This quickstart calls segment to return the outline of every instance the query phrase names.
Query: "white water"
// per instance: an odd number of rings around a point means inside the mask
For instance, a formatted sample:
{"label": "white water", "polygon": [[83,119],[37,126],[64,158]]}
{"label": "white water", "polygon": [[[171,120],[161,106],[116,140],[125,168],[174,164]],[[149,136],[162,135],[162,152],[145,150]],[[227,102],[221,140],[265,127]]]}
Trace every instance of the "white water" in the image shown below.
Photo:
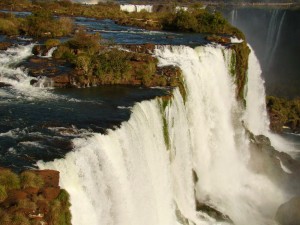
{"label": "white water", "polygon": [[267,63],[268,67],[270,67],[277,49],[281,34],[282,27],[284,20],[286,12],[281,13],[281,11],[277,9],[273,10],[271,18],[269,23],[267,35],[266,39],[265,56],[264,55],[265,60]]}
{"label": "white water", "polygon": [[181,11],[179,10],[186,11],[188,10],[188,7],[176,6],[175,9],[176,12]]}
{"label": "white water", "polygon": [[29,44],[31,45],[11,47],[5,51],[0,51],[0,81],[5,83],[11,85],[12,90],[2,92],[1,95],[8,97],[12,94],[12,98],[20,97],[31,98],[48,98],[52,95],[48,92],[39,88],[33,87],[30,83],[32,77],[27,76],[27,71],[20,67],[14,67],[16,65],[32,55],[32,49],[35,44]]}
{"label": "white water", "polygon": [[151,5],[140,5],[126,4],[122,4],[124,5],[120,5],[120,9],[121,11],[132,12],[141,12],[143,10],[147,12],[150,12],[150,14],[153,10],[153,6]]}
{"label": "white water", "polygon": [[[204,213],[195,211],[195,197],[199,201],[210,205],[227,215],[238,225],[258,225],[275,224],[273,220],[277,207],[284,201],[284,196],[266,177],[252,173],[247,167],[249,152],[247,139],[242,125],[242,121],[257,133],[264,129],[266,122],[262,116],[258,117],[264,125],[256,124],[255,115],[262,110],[260,99],[265,97],[254,94],[264,92],[260,76],[260,70],[254,54],[250,55],[249,85],[247,97],[248,105],[255,108],[244,112],[235,99],[235,86],[228,71],[231,52],[221,47],[206,46],[194,49],[180,46],[176,47],[163,47],[155,51],[161,65],[178,65],[183,71],[188,99],[185,104],[178,90],[175,90],[171,102],[163,113],[160,100],[145,101],[134,106],[130,120],[122,124],[121,128],[114,131],[109,130],[107,135],[96,134],[91,138],[74,140],[74,151],[66,155],[65,159],[47,163],[38,162],[40,169],[51,168],[61,171],[61,186],[71,194],[73,225],[142,225],[172,225],[181,224],[176,207],[180,210],[180,214],[190,222],[184,224],[227,224],[218,222]],[[166,118],[170,143],[167,148],[164,138],[162,112]],[[193,181],[193,169],[200,179],[195,185]]]}
{"label": "white water", "polygon": [[97,3],[102,1],[97,0],[72,0],[72,2],[74,2],[84,4],[97,4]]}
{"label": "white water", "polygon": [[47,53],[45,56],[38,55],[41,57],[44,58],[51,58],[54,52],[57,48],[58,47],[52,47]]}
{"label": "white water", "polygon": [[253,49],[249,46],[251,50],[248,63],[249,65],[248,74],[248,78],[246,98],[247,105],[244,118],[245,123],[247,128],[257,135],[262,134],[268,135],[269,129],[269,121],[266,109],[265,94],[264,82],[261,76],[262,71],[259,64],[257,57],[256,57]]}
{"label": "white water", "polygon": [[231,18],[230,21],[233,26],[237,25],[236,24],[237,19],[238,15],[237,9],[233,9],[230,14],[231,14]]}

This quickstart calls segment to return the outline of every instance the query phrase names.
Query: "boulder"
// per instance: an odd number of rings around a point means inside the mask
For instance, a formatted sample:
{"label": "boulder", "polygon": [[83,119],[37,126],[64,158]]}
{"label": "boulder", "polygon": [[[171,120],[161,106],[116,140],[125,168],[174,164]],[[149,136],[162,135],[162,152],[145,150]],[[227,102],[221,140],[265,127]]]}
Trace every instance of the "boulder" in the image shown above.
{"label": "boulder", "polygon": [[282,225],[299,225],[300,223],[300,196],[295,196],[297,197],[294,197],[287,202],[281,205],[278,209],[276,215],[276,220]]}
{"label": "boulder", "polygon": [[45,45],[35,45],[33,48],[32,53],[37,56],[40,55],[45,56],[47,54],[48,50]]}
{"label": "boulder", "polygon": [[47,188],[43,188],[41,191],[41,193],[46,200],[51,201],[57,198],[60,192],[60,187],[45,187]]}
{"label": "boulder", "polygon": [[205,203],[201,203],[198,201],[196,201],[196,210],[199,211],[203,212],[210,216],[211,217],[216,219],[216,221],[222,222],[226,222],[232,224],[233,222],[228,215],[224,214],[218,210],[213,206],[209,205]]}
{"label": "boulder", "polygon": [[12,85],[7,83],[1,82],[0,83],[0,88],[7,87],[13,86]]}

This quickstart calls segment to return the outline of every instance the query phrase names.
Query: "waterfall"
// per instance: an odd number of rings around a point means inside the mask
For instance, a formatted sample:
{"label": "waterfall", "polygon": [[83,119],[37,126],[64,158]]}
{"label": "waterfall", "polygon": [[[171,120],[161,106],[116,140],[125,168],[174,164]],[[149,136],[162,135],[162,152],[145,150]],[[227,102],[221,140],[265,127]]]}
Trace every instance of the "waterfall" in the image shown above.
{"label": "waterfall", "polygon": [[281,13],[281,11],[277,9],[276,9],[272,11],[272,13],[271,18],[269,23],[267,35],[266,40],[265,54],[264,59],[267,63],[269,69],[271,65],[275,54],[277,49],[280,38],[282,27],[284,20],[286,12]]}
{"label": "waterfall", "polygon": [[74,2],[84,4],[96,4],[100,1],[98,0],[72,0],[72,2]]}
{"label": "waterfall", "polygon": [[41,57],[44,58],[51,58],[54,52],[57,48],[58,47],[52,47],[47,53],[45,56],[38,55]]}
{"label": "waterfall", "polygon": [[147,12],[152,12],[153,10],[153,6],[151,5],[140,5],[126,4],[122,4],[124,5],[120,5],[120,9],[121,11],[130,12],[141,12],[143,10]]}
{"label": "waterfall", "polygon": [[257,58],[253,50],[250,45],[249,47],[251,50],[248,63],[249,64],[248,75],[247,91],[246,96],[247,107],[246,108],[244,120],[247,126],[253,133],[257,135],[261,134],[268,135],[269,129],[269,121],[267,112],[266,108],[265,93],[264,82],[261,76],[262,71]]}
{"label": "waterfall", "polygon": [[[46,163],[38,162],[39,169],[49,168],[59,170],[61,175],[61,186],[71,194],[72,225],[79,225],[142,225],[155,225],[193,224],[200,225],[229,224],[229,221],[217,221],[206,212],[196,210],[196,201],[214,208],[231,218],[235,225],[254,225],[276,224],[273,220],[277,208],[286,198],[267,177],[251,172],[247,167],[249,156],[249,142],[242,125],[243,121],[258,133],[265,127],[256,125],[255,117],[249,114],[261,112],[262,96],[256,96],[257,92],[263,94],[264,90],[256,57],[251,52],[249,66],[249,84],[246,101],[257,101],[249,103],[248,107],[256,107],[256,109],[244,110],[235,99],[235,85],[229,72],[231,50],[218,46],[198,47],[194,49],[184,46],[163,46],[156,49],[155,54],[159,60],[160,66],[177,65],[183,70],[184,81],[187,97],[185,103],[178,89],[174,90],[172,98],[166,107],[162,99],[140,102],[133,107],[131,118],[115,130],[108,130],[106,134],[95,134],[91,137],[74,139],[74,151],[67,154],[65,158]],[[257,122],[266,124],[265,118],[260,116]]]}
{"label": "waterfall", "polygon": [[238,15],[237,9],[233,9],[230,14],[230,20],[231,24],[235,26],[236,24],[237,19]]}

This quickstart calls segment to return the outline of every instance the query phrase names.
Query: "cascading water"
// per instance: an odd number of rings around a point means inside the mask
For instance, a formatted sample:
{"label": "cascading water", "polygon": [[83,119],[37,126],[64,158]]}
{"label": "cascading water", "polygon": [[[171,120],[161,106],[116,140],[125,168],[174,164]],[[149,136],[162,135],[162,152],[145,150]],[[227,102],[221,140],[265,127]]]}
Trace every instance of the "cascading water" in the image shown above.
{"label": "cascading water", "polygon": [[[215,224],[228,224],[229,221],[218,222],[204,211],[197,211],[196,202],[210,206],[227,215],[238,225],[254,225],[276,224],[273,220],[277,208],[284,200],[284,195],[264,176],[255,174],[247,168],[249,149],[249,144],[242,123],[243,119],[247,127],[261,133],[267,122],[262,120],[262,127],[251,123],[256,122],[252,113],[260,112],[260,103],[247,103],[258,109],[244,111],[235,98],[235,86],[229,71],[231,51],[219,46],[210,46],[193,48],[181,46],[174,47],[166,46],[157,48],[156,53],[161,66],[176,65],[182,68],[187,96],[185,103],[178,89],[174,90],[173,96],[166,107],[162,100],[158,99],[139,103],[132,109],[132,115],[129,121],[123,123],[119,129],[108,131],[106,135],[96,134],[86,139],[74,139],[74,151],[68,154],[62,159],[47,163],[37,162],[40,169],[51,168],[61,172],[61,186],[71,194],[73,225],[96,225],[100,224],[113,225],[134,225]],[[251,54],[249,66],[249,83],[247,101],[257,101],[262,96],[256,96],[252,92],[264,92],[259,74],[260,70],[254,55]]]}
{"label": "cascading water", "polygon": [[100,1],[98,0],[72,0],[72,2],[75,2],[83,4],[96,4]]}
{"label": "cascading water", "polygon": [[237,9],[233,9],[230,14],[230,20],[231,24],[235,26],[236,24],[237,19],[238,15]]}
{"label": "cascading water", "polygon": [[272,63],[276,49],[277,49],[281,34],[282,27],[284,20],[286,12],[285,11],[283,12],[277,9],[276,9],[272,11],[272,15],[269,23],[267,35],[266,40],[265,54],[264,59],[267,64],[268,69]]}
{"label": "cascading water", "polygon": [[[32,54],[32,50],[34,43],[29,45],[12,47],[4,51],[0,51],[0,81],[12,87],[12,90],[6,91],[6,94],[12,94],[13,96],[18,95],[26,97],[39,97],[37,98],[45,97],[49,97],[50,93],[34,87],[30,84],[31,79],[27,74],[25,70],[21,67],[16,67],[18,64],[27,58]],[[13,91],[13,94],[8,92]],[[0,91],[3,92],[3,90]]]}
{"label": "cascading water", "polygon": [[141,12],[143,10],[147,12],[152,12],[153,10],[153,6],[151,5],[139,5],[127,4],[123,4],[125,5],[120,5],[120,9],[121,11],[130,12]]}

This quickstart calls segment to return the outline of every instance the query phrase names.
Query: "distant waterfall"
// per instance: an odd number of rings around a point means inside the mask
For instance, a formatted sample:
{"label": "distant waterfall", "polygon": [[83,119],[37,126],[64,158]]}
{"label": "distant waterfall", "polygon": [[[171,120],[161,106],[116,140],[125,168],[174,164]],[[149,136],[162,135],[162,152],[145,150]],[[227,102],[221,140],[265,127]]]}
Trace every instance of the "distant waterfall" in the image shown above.
{"label": "distant waterfall", "polygon": [[235,26],[236,24],[236,22],[238,17],[238,13],[237,9],[233,9],[230,14],[230,23]]}
{"label": "distant waterfall", "polygon": [[71,1],[83,4],[96,4],[100,1],[98,0],[73,0]]}
{"label": "distant waterfall", "polygon": [[[218,46],[209,46],[193,48],[182,46],[173,47],[163,46],[156,49],[155,54],[158,58],[160,66],[173,65],[179,66],[183,72],[187,98],[185,103],[178,89],[174,90],[172,98],[167,106],[159,99],[139,103],[134,106],[130,120],[122,123],[121,128],[114,130],[108,130],[107,134],[95,134],[91,137],[74,139],[74,151],[69,153],[62,159],[47,163],[37,162],[41,169],[50,168],[59,170],[61,175],[61,186],[71,194],[72,225],[181,225],[195,224],[200,225],[224,225],[230,223],[217,221],[204,212],[196,210],[196,201],[206,204],[229,216],[236,225],[257,225],[276,224],[273,220],[277,208],[284,200],[282,194],[267,177],[252,173],[247,167],[249,151],[249,142],[246,136],[242,121],[257,133],[264,129],[265,117],[254,118],[261,111],[262,97],[255,94],[264,92],[259,66],[254,54],[250,55],[249,76],[253,76],[248,84],[247,101],[252,101],[248,107],[256,107],[245,112],[235,98],[235,86],[229,71],[231,50]],[[255,123],[263,123],[262,128]],[[195,180],[195,173],[199,180]]]}
{"label": "distant waterfall", "polygon": [[281,10],[276,9],[272,11],[272,13],[271,18],[269,23],[267,35],[266,40],[265,59],[268,68],[271,66],[280,39],[282,27],[286,13],[285,11],[281,11]]}
{"label": "distant waterfall", "polygon": [[120,7],[121,11],[132,12],[141,12],[143,10],[147,12],[152,12],[153,10],[153,6],[151,5],[139,5],[127,4],[123,4],[125,5],[120,5]]}

